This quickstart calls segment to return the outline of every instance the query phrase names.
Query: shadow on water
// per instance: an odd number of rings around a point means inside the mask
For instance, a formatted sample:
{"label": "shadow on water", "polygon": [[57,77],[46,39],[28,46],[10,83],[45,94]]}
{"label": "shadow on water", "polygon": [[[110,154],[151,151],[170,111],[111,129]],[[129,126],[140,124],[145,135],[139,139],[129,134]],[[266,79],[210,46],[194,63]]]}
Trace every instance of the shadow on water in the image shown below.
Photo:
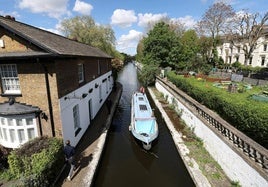
{"label": "shadow on water", "polygon": [[[159,111],[155,108],[154,104],[150,100],[151,106],[155,109],[155,113],[159,127],[159,135],[156,141],[153,142],[152,149],[149,151],[145,151],[142,147],[140,142],[134,138],[129,131],[129,127],[131,116],[131,97],[134,92],[139,89],[140,84],[137,78],[137,71],[134,65],[130,63],[131,64],[126,65],[119,75],[118,80],[123,86],[123,90],[121,98],[113,119],[107,138],[106,146],[103,152],[100,164],[93,182],[93,186],[100,187],[144,187],[148,187],[152,186],[156,187],[165,186],[169,187],[188,186],[195,186],[184,164],[177,151],[169,131]],[[147,93],[149,100],[150,98]]]}

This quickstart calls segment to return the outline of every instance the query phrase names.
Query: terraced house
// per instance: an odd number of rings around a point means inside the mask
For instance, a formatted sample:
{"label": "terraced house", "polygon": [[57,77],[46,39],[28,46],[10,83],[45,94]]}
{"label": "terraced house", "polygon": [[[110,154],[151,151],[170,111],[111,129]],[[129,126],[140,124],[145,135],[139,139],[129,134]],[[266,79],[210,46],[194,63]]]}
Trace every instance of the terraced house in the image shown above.
{"label": "terraced house", "polygon": [[[244,47],[242,43],[236,43],[236,46],[232,45],[233,44],[229,41],[224,39],[223,44],[217,47],[217,51],[219,55],[223,60],[225,64],[232,64],[236,62],[241,62],[239,63],[244,64],[245,60],[245,54],[243,50],[241,49]],[[257,44],[252,53],[249,59],[249,63],[246,65],[249,65],[253,67],[268,67],[268,26],[266,26],[263,32],[264,32],[262,37],[261,37],[257,40]]]}
{"label": "terraced house", "polygon": [[73,145],[76,145],[94,118],[112,90],[113,82],[111,67],[111,57],[99,49],[66,38],[61,36],[17,21],[13,18],[0,16],[0,95],[0,144],[5,147],[10,148],[16,148],[33,138],[44,135],[61,137],[65,140],[70,139]]}

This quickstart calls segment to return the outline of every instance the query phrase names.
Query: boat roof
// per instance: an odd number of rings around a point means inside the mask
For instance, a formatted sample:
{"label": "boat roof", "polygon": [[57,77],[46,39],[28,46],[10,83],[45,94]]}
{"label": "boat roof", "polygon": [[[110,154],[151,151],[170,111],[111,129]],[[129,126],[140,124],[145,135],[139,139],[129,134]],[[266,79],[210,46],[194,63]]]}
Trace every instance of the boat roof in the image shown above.
{"label": "boat roof", "polygon": [[136,119],[145,120],[152,120],[150,119],[154,118],[151,107],[145,93],[136,92],[133,96],[133,101],[135,116]]}

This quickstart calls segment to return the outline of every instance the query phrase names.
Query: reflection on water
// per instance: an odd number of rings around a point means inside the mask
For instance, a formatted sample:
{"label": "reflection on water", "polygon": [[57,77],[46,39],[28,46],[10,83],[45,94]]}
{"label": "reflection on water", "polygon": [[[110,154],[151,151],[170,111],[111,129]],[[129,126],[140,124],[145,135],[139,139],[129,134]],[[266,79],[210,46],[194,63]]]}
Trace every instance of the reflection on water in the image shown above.
{"label": "reflection on water", "polygon": [[[116,112],[108,134],[106,146],[99,166],[93,186],[100,187],[141,187],[145,186],[148,187],[152,186],[156,187],[165,186],[170,187],[187,186],[195,186],[177,151],[170,134],[158,110],[155,109],[155,113],[159,127],[159,135],[157,141],[153,142],[152,149],[149,151],[145,151],[142,147],[139,141],[135,140],[128,128],[130,123],[131,113],[131,97],[134,92],[139,89],[140,84],[137,78],[137,71],[134,65],[130,63],[131,64],[126,65],[119,75],[118,80],[123,86],[123,92]],[[152,108],[155,108],[154,104],[151,101]]]}

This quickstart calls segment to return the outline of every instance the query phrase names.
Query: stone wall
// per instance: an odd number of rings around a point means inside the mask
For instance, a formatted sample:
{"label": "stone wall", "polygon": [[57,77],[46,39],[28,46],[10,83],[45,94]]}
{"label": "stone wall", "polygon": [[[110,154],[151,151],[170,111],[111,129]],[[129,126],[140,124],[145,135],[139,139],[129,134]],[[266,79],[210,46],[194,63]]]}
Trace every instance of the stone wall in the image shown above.
{"label": "stone wall", "polygon": [[172,104],[176,105],[177,109],[181,111],[182,113],[181,117],[185,122],[194,132],[197,136],[203,140],[205,147],[215,160],[220,164],[222,168],[229,178],[233,181],[238,181],[240,185],[245,186],[257,186],[261,187],[264,186],[268,186],[268,177],[267,172],[261,174],[255,169],[253,165],[248,162],[246,158],[242,157],[233,147],[228,145],[222,138],[219,134],[215,133],[206,123],[206,121],[198,117],[190,108],[189,103],[185,102],[169,88],[157,81],[155,85],[158,91],[164,94],[164,97],[167,98],[168,102]]}

